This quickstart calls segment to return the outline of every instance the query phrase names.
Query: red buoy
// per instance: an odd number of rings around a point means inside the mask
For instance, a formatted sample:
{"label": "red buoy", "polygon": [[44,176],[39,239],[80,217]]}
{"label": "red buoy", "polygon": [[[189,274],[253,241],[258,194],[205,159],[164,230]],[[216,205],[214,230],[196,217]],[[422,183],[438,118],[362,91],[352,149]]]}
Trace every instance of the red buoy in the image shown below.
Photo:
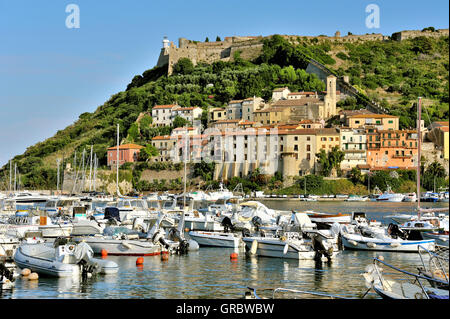
{"label": "red buoy", "polygon": [[102,249],[101,251],[101,255],[102,257],[106,257],[108,254],[107,250],[106,249]]}
{"label": "red buoy", "polygon": [[230,259],[237,259],[238,258],[238,254],[234,252],[235,253],[231,253],[230,255]]}
{"label": "red buoy", "polygon": [[142,257],[138,257],[136,261],[136,265],[142,265],[144,262],[144,258]]}

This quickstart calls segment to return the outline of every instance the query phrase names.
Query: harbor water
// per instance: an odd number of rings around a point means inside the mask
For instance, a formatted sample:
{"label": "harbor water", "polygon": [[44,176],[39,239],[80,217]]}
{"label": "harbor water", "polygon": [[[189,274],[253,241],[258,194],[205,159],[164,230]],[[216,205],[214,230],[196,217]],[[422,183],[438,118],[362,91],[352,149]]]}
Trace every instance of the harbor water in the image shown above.
{"label": "harbor water", "polygon": [[[201,247],[199,251],[191,252],[184,256],[171,255],[168,260],[163,260],[158,256],[144,257],[144,264],[136,267],[136,257],[125,257],[111,256],[105,257],[119,264],[119,271],[116,275],[99,276],[82,281],[72,278],[63,279],[40,277],[38,281],[30,281],[17,278],[14,289],[0,291],[0,299],[53,299],[57,298],[82,299],[234,299],[242,298],[248,286],[253,287],[273,288],[280,287],[308,291],[327,293],[349,298],[360,298],[367,290],[362,274],[366,266],[371,263],[374,257],[383,256],[385,261],[400,268],[414,272],[421,263],[419,255],[415,253],[370,252],[345,250],[331,263],[317,263],[313,261],[302,261],[263,257],[246,257],[243,248],[239,250],[239,257],[235,260],[229,259],[233,249]],[[286,199],[284,200],[261,200],[267,207],[282,210],[312,210],[325,213],[348,213],[354,211],[366,212],[367,218],[379,220],[387,224],[391,221],[385,216],[399,213],[414,214],[416,203],[341,202],[302,202]],[[422,203],[422,207],[448,207],[448,203]],[[365,298],[380,298],[375,293],[369,292]],[[316,298],[311,296],[302,296],[308,298]]]}

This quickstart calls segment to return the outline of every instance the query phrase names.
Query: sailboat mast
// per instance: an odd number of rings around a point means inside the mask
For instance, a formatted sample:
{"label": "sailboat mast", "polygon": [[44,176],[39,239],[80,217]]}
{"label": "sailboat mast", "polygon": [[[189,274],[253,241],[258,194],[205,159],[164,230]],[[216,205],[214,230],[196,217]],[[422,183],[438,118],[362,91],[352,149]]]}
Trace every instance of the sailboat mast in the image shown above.
{"label": "sailboat mast", "polygon": [[120,196],[119,185],[119,164],[120,166],[119,159],[119,124],[117,124],[117,155],[116,172],[116,181],[117,191],[117,195]]}
{"label": "sailboat mast", "polygon": [[421,106],[422,98],[420,97],[418,98],[417,119],[417,137],[418,141],[417,148],[418,146],[417,155],[418,160],[417,163],[417,179],[416,177],[417,185],[417,201],[418,217],[420,220],[420,196],[421,198],[420,191],[420,184],[421,162]]}
{"label": "sailboat mast", "polygon": [[16,181],[17,169],[17,165],[15,162],[14,169],[14,190],[16,193]]}
{"label": "sailboat mast", "polygon": [[10,165],[9,174],[10,172],[9,176],[10,174],[9,183],[9,190],[11,194],[13,191],[12,176],[12,160],[10,160]]}
{"label": "sailboat mast", "polygon": [[94,164],[93,181],[93,189],[95,193],[96,189],[96,178],[97,164],[97,160],[98,162],[96,154],[94,154]]}
{"label": "sailboat mast", "polygon": [[57,162],[57,183],[56,190],[58,193],[59,189],[60,173],[60,160],[58,157]]}
{"label": "sailboat mast", "polygon": [[93,152],[93,145],[91,145],[90,159],[90,163],[89,178],[89,191],[92,191],[92,168]]}

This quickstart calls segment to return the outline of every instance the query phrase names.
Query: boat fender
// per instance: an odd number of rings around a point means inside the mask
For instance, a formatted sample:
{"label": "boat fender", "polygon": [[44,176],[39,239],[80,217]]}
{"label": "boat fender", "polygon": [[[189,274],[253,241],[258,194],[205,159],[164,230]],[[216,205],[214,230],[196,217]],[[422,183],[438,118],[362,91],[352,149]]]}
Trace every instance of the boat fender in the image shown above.
{"label": "boat fender", "polygon": [[371,242],[369,242],[365,245],[367,245],[367,247],[371,248],[375,248],[376,246],[376,244]]}
{"label": "boat fender", "polygon": [[258,245],[257,239],[256,241],[255,239],[252,243],[250,251],[251,254],[255,255],[257,251]]}
{"label": "boat fender", "polygon": [[286,255],[289,249],[289,245],[287,244],[286,243],[283,250],[283,254]]}
{"label": "boat fender", "polygon": [[356,242],[357,241],[351,240],[348,242],[354,246],[357,246],[359,244]]}
{"label": "boat fender", "polygon": [[400,245],[400,243],[396,242],[394,242],[390,244],[390,246],[395,247],[399,247]]}

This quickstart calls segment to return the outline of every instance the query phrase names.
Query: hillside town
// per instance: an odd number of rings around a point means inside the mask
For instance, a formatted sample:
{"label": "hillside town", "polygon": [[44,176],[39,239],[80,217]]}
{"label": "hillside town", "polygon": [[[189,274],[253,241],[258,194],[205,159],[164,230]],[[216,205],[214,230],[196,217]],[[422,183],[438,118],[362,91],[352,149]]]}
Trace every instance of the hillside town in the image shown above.
{"label": "hillside town", "polygon": [[[183,107],[176,103],[169,105],[155,105],[152,109],[153,126],[172,126],[175,119],[180,116],[190,124],[173,130],[171,135],[155,136],[150,143],[158,150],[158,154],[149,160],[156,162],[199,162],[207,158],[216,163],[213,179],[226,181],[234,177],[246,177],[258,167],[263,174],[272,175],[279,171],[288,184],[292,177],[320,173],[321,168],[316,155],[322,151],[329,152],[337,148],[345,154],[340,164],[341,176],[346,176],[354,167],[358,168],[363,174],[370,171],[402,169],[407,170],[415,170],[417,166],[417,128],[399,129],[399,116],[373,113],[365,109],[353,110],[340,110],[335,104],[349,96],[336,89],[336,76],[327,76],[327,91],[321,92],[292,92],[286,87],[274,89],[270,101],[265,101],[260,97],[250,97],[240,100],[232,100],[222,108],[212,107],[208,109],[207,119],[207,127],[202,127],[201,122],[202,109],[198,107]],[[423,119],[421,124],[423,156],[427,162],[441,162],[448,170],[449,149],[448,138],[449,122],[434,122],[428,127],[424,127]],[[120,145],[120,164],[139,161],[139,151],[145,146],[133,144]],[[113,146],[108,149],[108,165],[113,167],[117,161],[117,148]],[[331,125],[326,122],[335,117],[338,121]],[[183,151],[189,148],[189,156],[185,159]]]}

